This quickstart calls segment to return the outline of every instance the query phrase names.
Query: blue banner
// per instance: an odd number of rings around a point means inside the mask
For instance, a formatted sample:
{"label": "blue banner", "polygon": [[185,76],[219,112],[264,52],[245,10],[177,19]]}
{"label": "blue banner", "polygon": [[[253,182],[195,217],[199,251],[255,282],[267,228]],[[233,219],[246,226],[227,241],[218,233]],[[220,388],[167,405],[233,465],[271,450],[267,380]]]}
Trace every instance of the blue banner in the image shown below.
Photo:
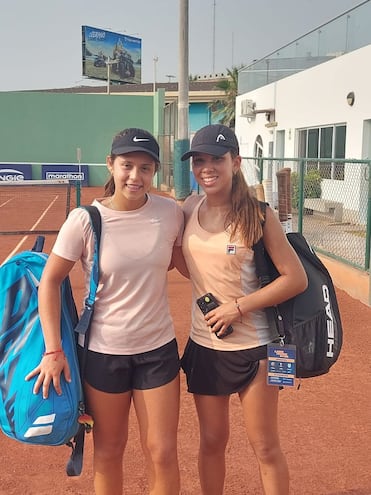
{"label": "blue banner", "polygon": [[0,182],[9,181],[13,181],[32,180],[32,164],[12,164],[0,163]]}
{"label": "blue banner", "polygon": [[88,186],[89,174],[87,165],[83,165],[51,164],[42,165],[42,179],[49,180],[59,180],[64,179],[73,180],[77,180],[81,181],[81,185]]}

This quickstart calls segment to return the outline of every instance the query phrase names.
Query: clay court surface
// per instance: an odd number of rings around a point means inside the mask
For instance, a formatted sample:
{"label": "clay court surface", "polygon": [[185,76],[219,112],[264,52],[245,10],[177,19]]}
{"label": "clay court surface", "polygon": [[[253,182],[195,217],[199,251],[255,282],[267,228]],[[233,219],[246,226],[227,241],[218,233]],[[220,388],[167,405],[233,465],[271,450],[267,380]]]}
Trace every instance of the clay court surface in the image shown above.
{"label": "clay court surface", "polygon": [[[343,290],[337,290],[344,328],[344,343],[341,356],[328,375],[312,379],[302,380],[300,389],[286,389],[281,392],[279,420],[283,449],[286,454],[290,469],[292,495],[371,495],[371,353],[370,349],[371,325],[371,308],[351,298]],[[65,473],[65,465],[70,453],[69,447],[37,447],[19,443],[0,434],[0,495],[64,495],[68,494],[83,495],[93,494],[92,474],[92,438],[89,434],[86,439],[84,467],[82,476],[69,479]],[[246,438],[238,397],[231,396],[231,436],[227,451],[227,474],[224,495],[257,495],[262,493],[259,481],[256,461]],[[192,397],[186,391],[185,378],[181,375],[181,412],[179,428],[179,458],[181,474],[182,495],[200,495],[197,470],[198,428]],[[184,349],[190,325],[190,283],[174,270],[169,275],[169,298],[180,350]],[[125,495],[141,495],[147,493],[147,484],[135,417],[132,413],[129,439],[124,462]],[[21,239],[2,236],[0,248],[0,263]],[[76,300],[81,301],[82,280],[80,270],[77,266],[71,274]],[[34,240],[32,236],[21,245],[21,250],[30,248]],[[48,236],[44,250],[49,253],[53,236]],[[89,203],[92,191],[83,193],[82,202]]]}

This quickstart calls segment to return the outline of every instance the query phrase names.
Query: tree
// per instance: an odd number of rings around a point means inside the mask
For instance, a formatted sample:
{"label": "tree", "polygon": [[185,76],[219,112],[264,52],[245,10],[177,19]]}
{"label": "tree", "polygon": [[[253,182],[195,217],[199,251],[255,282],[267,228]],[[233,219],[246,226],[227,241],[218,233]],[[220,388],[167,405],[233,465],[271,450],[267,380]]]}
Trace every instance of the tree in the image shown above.
{"label": "tree", "polygon": [[243,65],[238,67],[234,66],[231,69],[227,69],[227,78],[221,80],[216,83],[215,87],[225,92],[225,97],[215,101],[209,105],[213,116],[213,119],[227,126],[234,128],[235,124],[235,101],[238,94],[238,74]]}

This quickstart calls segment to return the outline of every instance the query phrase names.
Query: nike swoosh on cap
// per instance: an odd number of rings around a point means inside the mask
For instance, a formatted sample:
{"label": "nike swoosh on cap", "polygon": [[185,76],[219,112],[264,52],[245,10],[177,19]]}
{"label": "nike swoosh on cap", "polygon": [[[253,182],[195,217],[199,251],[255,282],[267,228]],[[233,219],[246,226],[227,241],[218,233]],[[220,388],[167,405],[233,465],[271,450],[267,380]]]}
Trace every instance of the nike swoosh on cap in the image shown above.
{"label": "nike swoosh on cap", "polygon": [[134,142],[138,142],[149,141],[149,139],[147,138],[140,138],[136,136],[134,136],[133,139]]}

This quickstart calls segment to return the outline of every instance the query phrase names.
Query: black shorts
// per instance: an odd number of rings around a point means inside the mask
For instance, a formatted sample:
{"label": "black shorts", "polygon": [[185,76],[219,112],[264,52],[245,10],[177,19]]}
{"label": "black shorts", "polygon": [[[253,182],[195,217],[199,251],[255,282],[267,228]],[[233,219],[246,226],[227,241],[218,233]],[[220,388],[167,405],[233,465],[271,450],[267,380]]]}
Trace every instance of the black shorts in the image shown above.
{"label": "black shorts", "polygon": [[186,375],[187,379],[188,391],[195,394],[219,396],[220,395],[229,395],[233,393],[240,392],[249,385],[255,377],[259,367],[259,360],[267,358],[267,346],[265,345],[251,349],[234,351],[221,351],[207,348],[197,344],[189,338],[181,362],[182,367]]}
{"label": "black shorts", "polygon": [[[178,374],[180,367],[180,363],[177,343],[175,339],[157,349],[142,353],[131,355],[112,355],[100,353],[88,350],[85,368],[84,378],[89,385],[98,390],[109,393],[122,393],[132,390],[144,390],[159,387],[173,380]],[[79,353],[83,352],[80,346]]]}

